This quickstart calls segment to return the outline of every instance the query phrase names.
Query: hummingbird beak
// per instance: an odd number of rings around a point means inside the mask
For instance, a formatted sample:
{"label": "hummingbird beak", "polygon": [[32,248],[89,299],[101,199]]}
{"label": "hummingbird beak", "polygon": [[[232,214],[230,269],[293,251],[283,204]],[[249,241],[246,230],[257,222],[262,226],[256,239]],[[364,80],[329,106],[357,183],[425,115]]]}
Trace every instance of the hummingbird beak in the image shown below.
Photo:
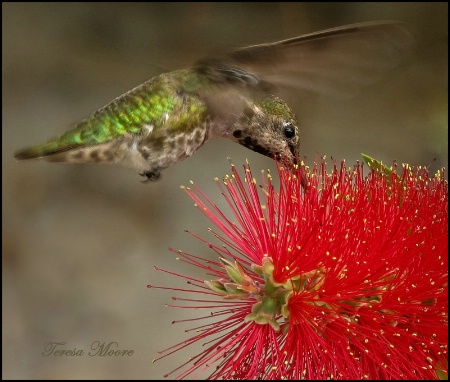
{"label": "hummingbird beak", "polygon": [[297,151],[293,148],[291,144],[289,144],[289,151],[286,147],[283,154],[279,152],[275,155],[275,159],[290,167],[296,165],[298,161],[298,156]]}
{"label": "hummingbird beak", "polygon": [[292,160],[294,165],[296,165],[298,161],[298,151],[296,146],[292,143],[288,143],[288,146],[293,158]]}

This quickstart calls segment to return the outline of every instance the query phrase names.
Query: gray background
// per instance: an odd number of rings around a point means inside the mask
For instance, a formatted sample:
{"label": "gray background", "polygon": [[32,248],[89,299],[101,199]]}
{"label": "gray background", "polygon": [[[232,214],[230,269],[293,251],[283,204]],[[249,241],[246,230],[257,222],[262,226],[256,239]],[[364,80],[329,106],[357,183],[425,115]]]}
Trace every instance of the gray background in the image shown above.
{"label": "gray background", "polygon": [[[228,156],[239,166],[248,158],[257,176],[261,169],[276,168],[271,160],[225,140],[211,141],[191,158],[164,171],[160,182],[143,185],[135,171],[114,166],[54,164],[43,162],[16,162],[12,153],[22,147],[38,143],[60,133],[115,97],[157,74],[186,66],[201,56],[234,47],[273,41],[344,24],[371,20],[396,19],[408,22],[417,37],[417,50],[403,66],[386,74],[381,81],[362,90],[355,98],[346,101],[316,97],[292,105],[301,120],[302,152],[310,165],[317,153],[353,164],[364,151],[388,163],[394,161],[430,165],[433,171],[448,164],[447,91],[447,3],[194,3],[184,4],[140,3],[20,4],[2,3],[2,87],[3,285],[3,378],[41,379],[88,378],[128,378],[157,379],[188,358],[192,351],[186,351],[152,365],[158,351],[186,337],[183,325],[171,325],[172,320],[194,316],[194,311],[164,308],[174,293],[147,289],[146,284],[185,286],[152,268],[157,265],[184,273],[183,264],[176,262],[170,246],[203,256],[214,256],[208,249],[183,231],[187,228],[211,240],[206,228],[210,225],[179,187],[192,179],[220,205],[224,205],[212,179],[229,173]],[[91,357],[45,357],[41,355],[46,341],[68,342],[66,348],[88,350],[91,343],[117,341],[121,349],[133,349],[135,355],[125,358]]]}

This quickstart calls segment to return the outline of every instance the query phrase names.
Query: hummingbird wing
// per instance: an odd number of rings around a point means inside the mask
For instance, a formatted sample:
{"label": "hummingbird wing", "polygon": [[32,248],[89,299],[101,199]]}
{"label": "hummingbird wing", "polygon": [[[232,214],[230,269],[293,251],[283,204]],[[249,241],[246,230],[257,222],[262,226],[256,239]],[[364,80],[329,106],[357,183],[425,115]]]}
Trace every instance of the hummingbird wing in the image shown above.
{"label": "hummingbird wing", "polygon": [[413,45],[413,38],[403,23],[395,21],[380,21],[355,24],[321,31],[277,42],[246,47],[235,50],[222,59],[205,60],[198,63],[198,70],[205,71],[207,66],[210,76],[214,75],[241,87],[256,88],[275,94],[284,89],[317,93],[342,97],[353,95],[358,88],[377,81],[384,71],[397,65]]}

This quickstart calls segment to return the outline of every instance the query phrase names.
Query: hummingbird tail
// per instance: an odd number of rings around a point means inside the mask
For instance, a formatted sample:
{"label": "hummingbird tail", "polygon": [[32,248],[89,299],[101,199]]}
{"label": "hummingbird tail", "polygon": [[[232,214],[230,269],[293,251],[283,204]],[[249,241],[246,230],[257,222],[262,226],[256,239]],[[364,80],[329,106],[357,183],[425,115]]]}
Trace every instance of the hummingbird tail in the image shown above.
{"label": "hummingbird tail", "polygon": [[51,157],[51,156],[63,153],[68,151],[74,148],[73,146],[62,146],[60,142],[54,141],[50,141],[40,145],[27,148],[17,152],[13,155],[16,159],[21,160],[35,159]]}
{"label": "hummingbird tail", "polygon": [[116,163],[121,160],[127,146],[129,139],[123,139],[105,143],[88,145],[84,144],[68,143],[64,144],[60,140],[56,139],[43,144],[25,149],[14,154],[15,158],[19,160],[42,159],[53,162],[86,163]]}

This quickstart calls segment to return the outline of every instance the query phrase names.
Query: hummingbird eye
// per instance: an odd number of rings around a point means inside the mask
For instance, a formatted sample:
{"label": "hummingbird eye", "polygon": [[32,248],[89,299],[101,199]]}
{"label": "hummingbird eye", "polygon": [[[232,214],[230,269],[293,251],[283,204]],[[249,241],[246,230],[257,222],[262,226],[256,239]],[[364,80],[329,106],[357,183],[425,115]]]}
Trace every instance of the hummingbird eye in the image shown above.
{"label": "hummingbird eye", "polygon": [[291,122],[288,122],[284,124],[284,133],[285,137],[289,139],[294,137],[295,135],[295,128]]}

